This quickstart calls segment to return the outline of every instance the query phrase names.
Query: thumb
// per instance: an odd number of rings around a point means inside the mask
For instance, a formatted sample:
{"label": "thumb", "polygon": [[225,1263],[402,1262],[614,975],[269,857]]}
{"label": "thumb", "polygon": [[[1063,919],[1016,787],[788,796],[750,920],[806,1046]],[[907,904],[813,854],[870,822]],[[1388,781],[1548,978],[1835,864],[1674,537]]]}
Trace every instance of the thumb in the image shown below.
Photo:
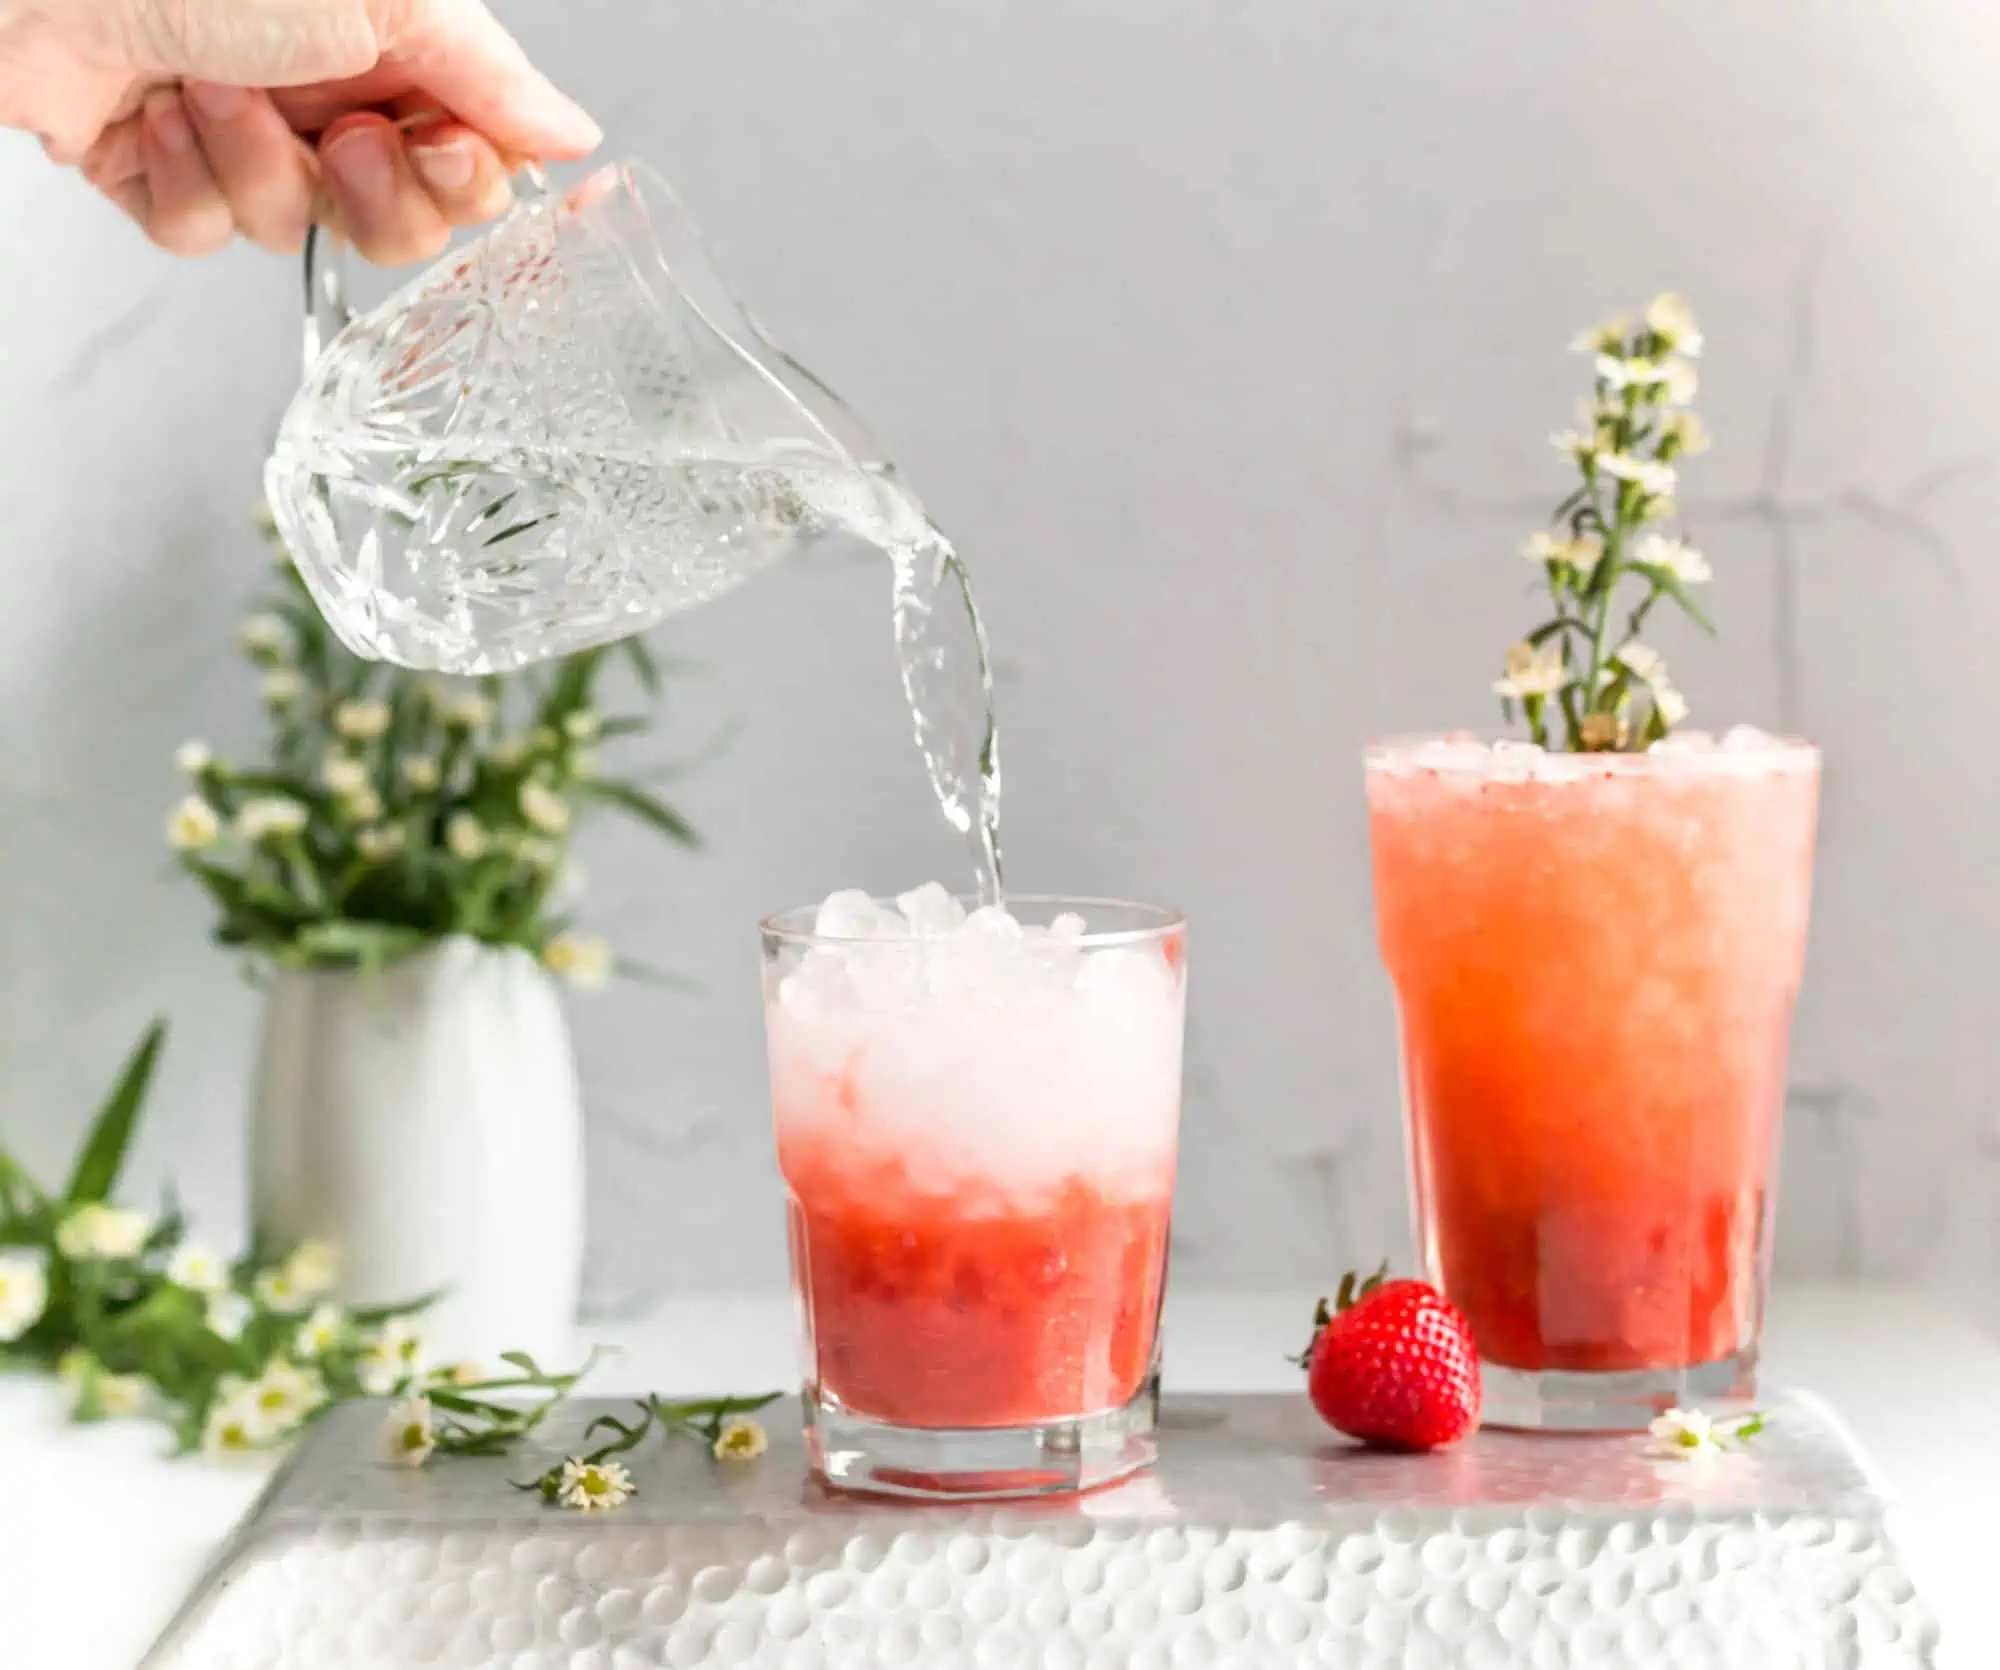
{"label": "thumb", "polygon": [[369,0],[371,10],[383,16],[381,47],[384,61],[407,75],[416,89],[433,97],[461,121],[478,130],[501,151],[531,157],[572,158],[589,153],[603,138],[598,124],[535,69],[520,46],[479,0]]}

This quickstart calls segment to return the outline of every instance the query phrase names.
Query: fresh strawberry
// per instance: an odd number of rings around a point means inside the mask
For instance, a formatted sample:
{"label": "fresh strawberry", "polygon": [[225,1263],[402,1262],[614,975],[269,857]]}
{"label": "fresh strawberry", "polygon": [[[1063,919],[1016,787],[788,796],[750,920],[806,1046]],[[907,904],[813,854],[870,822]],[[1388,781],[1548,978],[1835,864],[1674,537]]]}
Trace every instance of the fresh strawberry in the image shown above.
{"label": "fresh strawberry", "polygon": [[1308,1392],[1315,1409],[1330,1426],[1369,1445],[1398,1450],[1430,1450],[1456,1443],[1477,1428],[1481,1403],[1480,1371],[1473,1334],[1463,1314],[1427,1284],[1412,1280],[1385,1281],[1386,1267],[1358,1286],[1352,1273],[1344,1277],[1332,1308],[1322,1299],[1316,1311],[1314,1337],[1299,1362],[1308,1372]]}

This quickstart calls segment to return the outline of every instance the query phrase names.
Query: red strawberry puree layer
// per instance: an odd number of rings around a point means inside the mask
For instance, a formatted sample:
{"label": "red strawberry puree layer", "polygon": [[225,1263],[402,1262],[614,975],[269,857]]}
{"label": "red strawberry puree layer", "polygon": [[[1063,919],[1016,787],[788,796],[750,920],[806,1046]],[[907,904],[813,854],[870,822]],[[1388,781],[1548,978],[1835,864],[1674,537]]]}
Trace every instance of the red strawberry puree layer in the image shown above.
{"label": "red strawberry puree layer", "polygon": [[943,1194],[916,1189],[899,1161],[868,1163],[833,1144],[794,1140],[780,1144],[790,1195],[792,1265],[804,1299],[818,1391],[861,1416],[909,1427],[1002,1427],[1075,1417],[1120,1407],[1138,1391],[1150,1366],[1165,1262],[1172,1180],[1169,1172],[1155,1192],[1111,1191],[1079,1175],[1053,1189],[1009,1202],[974,1186]]}

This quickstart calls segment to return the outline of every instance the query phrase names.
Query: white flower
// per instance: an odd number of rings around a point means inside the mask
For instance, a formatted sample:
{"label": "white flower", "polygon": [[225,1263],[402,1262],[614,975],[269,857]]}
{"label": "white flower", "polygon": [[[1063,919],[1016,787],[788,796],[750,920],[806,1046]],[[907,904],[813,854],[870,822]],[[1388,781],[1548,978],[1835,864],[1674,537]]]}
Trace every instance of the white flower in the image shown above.
{"label": "white flower", "polygon": [[320,1304],[295,1332],[292,1344],[293,1355],[303,1360],[310,1361],[324,1356],[338,1347],[344,1334],[346,1323],[345,1312],[336,1304]]}
{"label": "white flower", "polygon": [[1637,564],[1662,569],[1685,584],[1699,584],[1712,579],[1712,570],[1704,554],[1681,539],[1659,534],[1649,534],[1640,541],[1635,549],[1634,560]]}
{"label": "white flower", "polygon": [[1691,411],[1677,411],[1668,415],[1661,425],[1661,436],[1663,441],[1671,439],[1676,443],[1678,454],[1692,456],[1707,452],[1712,443],[1705,425],[1699,415]]}
{"label": "white flower", "polygon": [[602,731],[601,717],[593,711],[585,709],[573,712],[565,717],[562,725],[567,736],[574,742],[587,743],[596,739]]}
{"label": "white flower", "polygon": [[399,766],[400,775],[407,786],[419,792],[427,792],[436,788],[441,780],[440,762],[436,758],[427,756],[412,756],[402,759]]}
{"label": "white flower", "polygon": [[635,1493],[629,1472],[623,1464],[610,1461],[600,1464],[589,1463],[570,1457],[564,1462],[558,1487],[558,1498],[563,1504],[583,1511],[606,1510],[620,1506]]}
{"label": "white flower", "polygon": [[478,818],[468,812],[459,812],[448,820],[445,835],[447,846],[453,855],[468,862],[478,860],[486,854],[490,845],[488,833]]}
{"label": "white flower", "polygon": [[45,1264],[42,1255],[18,1251],[0,1252],[0,1344],[17,1340],[40,1319],[46,1307],[48,1288]]}
{"label": "white flower", "polygon": [[478,1363],[468,1359],[441,1365],[428,1371],[424,1377],[427,1383],[434,1386],[461,1387],[473,1385],[487,1378],[487,1371]]}
{"label": "white flower", "polygon": [[462,693],[450,698],[441,704],[441,716],[446,724],[454,728],[469,730],[483,727],[491,722],[495,716],[495,705],[490,699],[476,693]]}
{"label": "white flower", "polygon": [[262,1422],[254,1404],[243,1395],[243,1389],[239,1387],[233,1395],[219,1396],[211,1407],[205,1422],[202,1447],[205,1455],[211,1462],[237,1458],[265,1448],[274,1435]]}
{"label": "white flower", "polygon": [[189,777],[199,776],[213,764],[214,757],[208,745],[199,739],[190,739],[179,746],[173,757],[177,769]]}
{"label": "white flower", "polygon": [[337,1246],[322,1238],[307,1238],[299,1243],[286,1260],[284,1268],[292,1287],[299,1293],[316,1297],[329,1291],[338,1283],[340,1271],[340,1255]]}
{"label": "white flower", "polygon": [[600,938],[570,933],[561,933],[552,938],[543,948],[542,961],[549,970],[582,990],[598,990],[606,985],[613,970],[613,956],[608,944]]}
{"label": "white flower", "polygon": [[56,1233],[57,1247],[70,1260],[109,1260],[134,1258],[140,1253],[153,1228],[153,1221],[147,1213],[103,1204],[90,1204],[75,1209],[63,1220]]}
{"label": "white flower", "polygon": [[420,1468],[435,1449],[436,1439],[430,1402],[426,1397],[419,1395],[398,1402],[389,1411],[382,1430],[382,1447],[384,1459],[395,1465],[412,1468]]}
{"label": "white flower", "polygon": [[1677,483],[1677,474],[1672,465],[1640,458],[1629,453],[1611,452],[1602,456],[1598,466],[1610,477],[1638,484],[1643,494],[1656,497],[1670,494]]}
{"label": "white flower", "polygon": [[260,682],[260,693],[265,704],[273,708],[287,707],[305,692],[305,681],[295,669],[277,668],[264,674]]}
{"label": "white flower", "polygon": [[387,730],[391,721],[391,711],[387,703],[377,700],[358,700],[340,704],[333,715],[336,732],[350,740],[365,741],[379,737]]}
{"label": "white flower", "polygon": [[1724,1452],[1722,1437],[1708,1416],[1700,1411],[1672,1408],[1651,1422],[1649,1429],[1655,1453],[1681,1460],[1696,1461],[1715,1458]]}
{"label": "white flower", "polygon": [[55,1371],[59,1382],[73,1389],[77,1388],[94,1379],[102,1372],[101,1363],[88,1349],[73,1346],[59,1357]]}
{"label": "white flower", "polygon": [[256,1413],[267,1433],[277,1435],[288,1431],[326,1402],[326,1389],[318,1371],[301,1368],[282,1358],[276,1358],[266,1365],[262,1374],[243,1391],[243,1396]]}
{"label": "white flower", "polygon": [[406,843],[405,831],[397,826],[375,826],[358,830],[355,838],[357,850],[364,859],[378,863],[393,857],[403,850]]}
{"label": "white flower", "polygon": [[1691,404],[1699,390],[1699,373],[1691,360],[1677,357],[1666,361],[1661,368],[1661,378],[1665,386],[1664,401],[1671,407],[1684,408]]}
{"label": "white flower", "polygon": [[488,761],[496,768],[502,771],[511,771],[518,767],[528,756],[530,745],[526,739],[518,737],[494,744],[487,752]]}
{"label": "white flower", "polygon": [[1627,644],[1616,652],[1616,659],[1633,678],[1650,685],[1664,680],[1666,670],[1664,659],[1649,646],[1635,641]]}
{"label": "white flower", "polygon": [[1604,449],[1595,429],[1586,431],[1566,430],[1551,434],[1550,443],[1555,449],[1578,464],[1587,464],[1595,460]]}
{"label": "white flower", "polygon": [[1629,315],[1619,314],[1596,326],[1581,332],[1572,339],[1571,346],[1573,352],[1598,354],[1612,351],[1621,347],[1631,324]]}
{"label": "white flower", "polygon": [[1544,530],[1539,530],[1530,536],[1522,551],[1525,556],[1539,563],[1563,563],[1586,575],[1593,572],[1603,557],[1603,542],[1598,535],[1585,534],[1571,538]]}
{"label": "white flower", "polygon": [[519,863],[532,870],[542,871],[555,869],[560,860],[560,854],[552,842],[536,837],[519,837],[507,844],[510,855]]}
{"label": "white flower", "polygon": [[404,1318],[394,1318],[387,1322],[363,1352],[357,1366],[357,1373],[364,1390],[378,1396],[393,1393],[421,1373],[423,1362],[423,1342],[421,1334]]}
{"label": "white flower", "polygon": [[174,851],[188,852],[201,850],[213,844],[221,835],[221,823],[214,809],[203,797],[193,795],[183,798],[174,808],[166,821],[166,839]]}
{"label": "white flower", "polygon": [[253,1280],[252,1291],[257,1302],[266,1309],[278,1315],[295,1315],[303,1313],[311,1304],[313,1295],[300,1290],[286,1267],[280,1265],[259,1272]]}
{"label": "white flower", "polygon": [[1645,324],[1650,331],[1664,340],[1669,348],[1690,358],[1698,357],[1703,345],[1703,337],[1690,304],[1685,298],[1675,293],[1664,293],[1655,297],[1645,310]]}
{"label": "white flower", "polygon": [[322,783],[330,792],[340,796],[355,796],[370,788],[370,777],[366,766],[359,760],[349,755],[334,753],[328,755],[322,764],[320,775]]}
{"label": "white flower", "polygon": [[98,1409],[107,1418],[133,1417],[143,1411],[151,1399],[153,1389],[151,1381],[144,1374],[104,1374],[96,1378],[93,1388]]}
{"label": "white flower", "polygon": [[1595,373],[1598,380],[1614,391],[1632,388],[1646,389],[1663,381],[1666,373],[1653,361],[1643,357],[1624,358],[1613,354],[1605,353],[1598,356],[1595,363]]}
{"label": "white flower", "polygon": [[1655,684],[1652,690],[1653,705],[1663,724],[1670,728],[1685,721],[1689,713],[1689,705],[1679,690],[1664,684]]}
{"label": "white flower", "polygon": [[384,809],[381,799],[372,788],[364,788],[340,802],[341,809],[348,818],[357,823],[369,823],[381,817]]}
{"label": "white flower", "polygon": [[209,1331],[225,1341],[237,1340],[252,1317],[253,1309],[248,1299],[233,1290],[213,1295],[206,1306],[205,1319]]}
{"label": "white flower", "polygon": [[250,800],[238,811],[235,823],[236,833],[246,841],[254,843],[298,834],[308,822],[308,809],[297,800],[281,796],[269,796]]}
{"label": "white flower", "polygon": [[238,642],[245,651],[258,658],[274,657],[282,653],[291,641],[285,620],[269,613],[250,616],[241,623],[238,632]]}
{"label": "white flower", "polygon": [[219,1292],[228,1285],[228,1271],[222,1260],[206,1247],[194,1242],[183,1242],[172,1254],[166,1269],[168,1279],[180,1287],[194,1292],[206,1294]]}
{"label": "white flower", "polygon": [[717,1461],[746,1460],[753,1459],[763,1454],[768,1446],[767,1434],[761,1424],[755,1420],[744,1416],[729,1416],[721,1422],[712,1446],[712,1453]]}
{"label": "white flower", "polygon": [[1565,665],[1561,645],[1558,639],[1540,650],[1524,641],[1511,646],[1507,652],[1505,675],[1493,685],[1495,693],[1510,699],[1556,695],[1570,682],[1570,675]]}
{"label": "white flower", "polygon": [[568,829],[571,819],[570,809],[566,801],[544,785],[531,779],[522,784],[519,795],[520,808],[524,817],[532,827],[546,834],[560,835]]}

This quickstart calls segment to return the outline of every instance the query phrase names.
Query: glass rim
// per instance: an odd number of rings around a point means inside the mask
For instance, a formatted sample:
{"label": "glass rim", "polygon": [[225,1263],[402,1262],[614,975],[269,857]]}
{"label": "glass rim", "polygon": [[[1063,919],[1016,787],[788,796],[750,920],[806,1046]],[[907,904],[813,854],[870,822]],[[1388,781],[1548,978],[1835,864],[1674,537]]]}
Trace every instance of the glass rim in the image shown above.
{"label": "glass rim", "polygon": [[[1050,915],[1066,909],[1082,915],[1088,924],[1093,911],[1122,913],[1140,920],[1133,926],[1085,930],[1072,944],[1082,949],[1099,949],[1154,942],[1186,927],[1186,914],[1174,908],[1106,896],[1020,892],[1004,895],[1007,906],[1032,905],[1047,907]],[[820,906],[809,904],[769,913],[758,922],[759,931],[765,939],[798,946],[919,945],[926,943],[921,937],[901,940],[862,936],[839,936],[818,933],[812,926]],[[977,895],[954,893],[953,898],[970,909],[979,905]],[[896,895],[870,895],[876,904],[894,906]]]}
{"label": "glass rim", "polygon": [[[1470,731],[1392,733],[1366,741],[1361,754],[1367,772],[1423,769],[1434,773],[1555,784],[1612,776],[1653,777],[1716,771],[1738,774],[1816,770],[1822,765],[1821,745],[1791,734],[1766,733],[1764,742],[1755,748],[1727,748],[1717,738],[1713,747],[1657,753],[1652,746],[1643,752],[1576,753],[1558,749],[1545,750],[1544,759],[1560,763],[1559,770],[1523,774],[1507,765],[1526,756],[1528,745],[1522,738]],[[1450,744],[1470,744],[1483,752],[1450,759],[1422,759],[1423,750]],[[1497,752],[1498,742],[1520,743],[1521,754]],[[1713,735],[1698,730],[1681,734]]]}

